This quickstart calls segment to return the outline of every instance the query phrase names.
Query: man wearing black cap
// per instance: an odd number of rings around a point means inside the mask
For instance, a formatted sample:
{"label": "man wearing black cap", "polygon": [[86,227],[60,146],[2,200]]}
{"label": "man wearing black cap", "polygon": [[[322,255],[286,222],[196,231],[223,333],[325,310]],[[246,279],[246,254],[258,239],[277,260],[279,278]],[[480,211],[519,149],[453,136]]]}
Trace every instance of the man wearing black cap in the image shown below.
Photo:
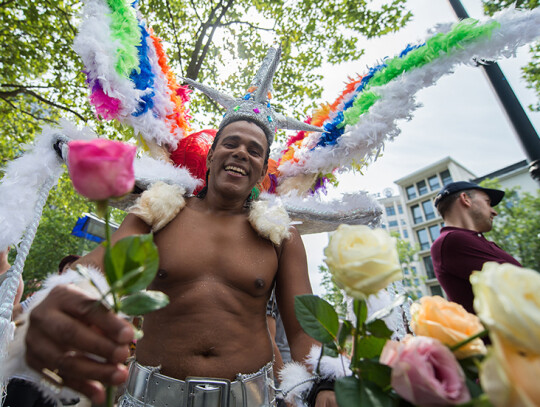
{"label": "man wearing black cap", "polygon": [[431,255],[436,277],[451,301],[461,304],[468,311],[474,313],[473,304],[473,293],[469,278],[473,271],[482,269],[484,263],[490,261],[501,263],[510,263],[521,267],[520,263],[494,243],[484,238],[483,233],[491,231],[493,219],[498,214],[493,208],[501,201],[505,191],[483,188],[471,182],[460,181],[447,184],[435,198],[434,203],[445,222],[445,226],[441,230],[440,235],[431,247]]}

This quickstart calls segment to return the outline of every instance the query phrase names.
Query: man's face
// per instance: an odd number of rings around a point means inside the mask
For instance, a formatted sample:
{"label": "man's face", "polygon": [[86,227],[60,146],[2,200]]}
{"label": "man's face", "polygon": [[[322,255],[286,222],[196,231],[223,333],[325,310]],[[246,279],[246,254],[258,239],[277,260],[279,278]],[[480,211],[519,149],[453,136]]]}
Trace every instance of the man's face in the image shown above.
{"label": "man's face", "polygon": [[471,191],[471,209],[470,213],[475,226],[476,231],[483,233],[488,232],[492,229],[493,219],[498,214],[491,206],[491,200],[487,194],[479,190]]}
{"label": "man's face", "polygon": [[264,131],[255,124],[244,121],[238,121],[227,125],[222,131],[214,149],[209,151],[207,159],[207,166],[210,171],[209,176],[209,184],[214,182],[214,187],[218,187],[227,193],[236,193],[248,196],[255,184],[262,179],[266,173],[265,156],[266,158],[267,141]]}

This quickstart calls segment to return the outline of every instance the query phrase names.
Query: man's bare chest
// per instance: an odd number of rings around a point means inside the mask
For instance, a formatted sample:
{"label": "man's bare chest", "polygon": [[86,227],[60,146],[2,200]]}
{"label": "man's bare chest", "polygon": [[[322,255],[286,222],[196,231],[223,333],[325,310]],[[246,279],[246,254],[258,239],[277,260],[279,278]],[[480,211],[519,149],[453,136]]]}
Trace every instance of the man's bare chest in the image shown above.
{"label": "man's bare chest", "polygon": [[181,285],[206,281],[221,283],[255,296],[268,292],[277,271],[278,263],[276,251],[271,242],[258,236],[244,217],[223,217],[207,216],[187,209],[154,237],[160,254],[160,271],[156,280],[157,285]]}

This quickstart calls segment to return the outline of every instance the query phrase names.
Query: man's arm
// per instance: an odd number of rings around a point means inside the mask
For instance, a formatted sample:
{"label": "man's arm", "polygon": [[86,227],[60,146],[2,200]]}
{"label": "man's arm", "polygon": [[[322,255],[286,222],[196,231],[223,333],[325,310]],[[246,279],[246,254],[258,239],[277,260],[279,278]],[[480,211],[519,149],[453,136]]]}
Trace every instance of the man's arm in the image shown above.
{"label": "man's arm", "polygon": [[[58,369],[58,373],[64,380],[64,384],[82,393],[97,403],[105,401],[104,385],[117,385],[127,380],[127,370],[123,363],[129,355],[128,345],[133,338],[133,331],[129,323],[103,307],[77,287],[69,285],[62,285],[54,288],[51,292],[30,314],[30,324],[26,338],[27,351],[26,358],[28,365],[38,372],[45,368],[53,371]],[[151,228],[134,215],[128,215],[111,240],[115,242],[127,236],[148,233]],[[74,263],[92,265],[102,268],[104,250],[102,245]],[[88,358],[88,354],[95,355]]]}
{"label": "man's arm", "polygon": [[[285,329],[291,352],[292,359],[302,363],[309,352],[312,346],[319,343],[305,333],[296,318],[294,308],[294,302],[295,296],[312,293],[308,272],[306,255],[304,246],[300,236],[295,228],[291,228],[291,237],[285,240],[282,244],[281,253],[278,266],[278,271],[276,281],[276,296],[280,313]],[[331,406],[338,406],[333,391],[320,391],[317,397],[316,407]]]}

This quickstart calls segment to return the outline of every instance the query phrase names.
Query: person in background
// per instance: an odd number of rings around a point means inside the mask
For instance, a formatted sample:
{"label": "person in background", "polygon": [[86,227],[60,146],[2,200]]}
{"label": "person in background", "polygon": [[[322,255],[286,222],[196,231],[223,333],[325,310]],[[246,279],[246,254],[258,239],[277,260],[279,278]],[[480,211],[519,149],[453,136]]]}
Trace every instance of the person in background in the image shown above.
{"label": "person in background", "polygon": [[435,274],[437,279],[446,293],[449,300],[460,304],[469,312],[474,313],[472,287],[469,281],[472,271],[481,270],[485,262],[492,261],[499,263],[510,263],[521,267],[519,262],[493,242],[487,240],[482,234],[492,230],[493,221],[497,213],[494,207],[504,198],[504,191],[485,188],[471,182],[459,181],[444,186],[434,199],[434,204],[444,220],[445,225],[441,230],[440,235],[433,244],[431,248],[431,253]]}

